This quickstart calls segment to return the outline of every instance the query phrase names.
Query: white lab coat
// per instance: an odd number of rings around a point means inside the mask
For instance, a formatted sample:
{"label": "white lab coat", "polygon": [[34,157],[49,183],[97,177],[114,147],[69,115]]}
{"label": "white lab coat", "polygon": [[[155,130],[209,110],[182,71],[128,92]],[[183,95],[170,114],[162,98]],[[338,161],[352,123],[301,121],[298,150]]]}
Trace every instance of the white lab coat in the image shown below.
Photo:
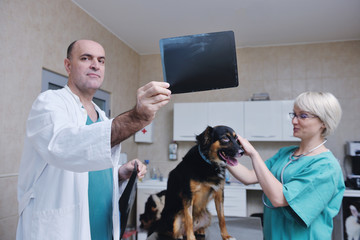
{"label": "white lab coat", "polygon": [[120,232],[118,200],[125,184],[120,189],[118,181],[118,168],[121,145],[111,148],[110,142],[112,121],[107,118],[102,110],[95,105],[100,117],[104,121],[86,126],[87,114],[78,97],[67,86],[60,90],[50,90],[40,94],[33,105],[27,121],[26,134],[18,181],[19,221],[17,231],[17,240],[31,239],[36,240],[48,239],[55,240],[91,240],[90,233],[88,199],[88,171],[100,170],[109,168],[113,168],[113,233],[114,239],[119,239]]}

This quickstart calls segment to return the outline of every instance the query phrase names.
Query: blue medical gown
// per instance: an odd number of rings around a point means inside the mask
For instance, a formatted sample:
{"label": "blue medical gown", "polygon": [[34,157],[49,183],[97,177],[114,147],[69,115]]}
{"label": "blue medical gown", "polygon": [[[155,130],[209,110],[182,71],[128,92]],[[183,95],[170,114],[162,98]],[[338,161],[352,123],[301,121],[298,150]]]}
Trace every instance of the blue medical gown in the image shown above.
{"label": "blue medical gown", "polygon": [[[335,156],[329,151],[313,156],[305,156],[291,163],[285,168],[283,176],[283,193],[290,206],[272,209],[264,206],[264,239],[282,240],[289,239],[293,240],[314,239],[331,239],[333,224],[333,219],[337,214],[341,206],[343,195],[345,189],[344,180],[341,168]],[[296,150],[297,146],[281,148],[278,153],[264,163],[278,180],[281,181],[281,172],[289,160],[289,156]],[[265,197],[266,204],[271,205],[270,201]]]}

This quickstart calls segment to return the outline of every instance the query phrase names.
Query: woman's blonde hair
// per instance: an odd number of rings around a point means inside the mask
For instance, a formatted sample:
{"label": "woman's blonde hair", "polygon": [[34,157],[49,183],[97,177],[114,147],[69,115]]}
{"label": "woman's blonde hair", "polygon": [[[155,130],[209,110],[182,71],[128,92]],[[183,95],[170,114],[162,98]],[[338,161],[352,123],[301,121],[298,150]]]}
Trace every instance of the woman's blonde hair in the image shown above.
{"label": "woman's blonde hair", "polygon": [[325,128],[321,136],[325,137],[333,133],[338,125],[340,121],[342,113],[341,107],[338,100],[333,94],[326,92],[312,92],[308,91],[310,92],[305,92],[299,95],[295,100],[294,105],[302,110],[310,113],[319,117],[319,118],[324,124],[326,128]]}

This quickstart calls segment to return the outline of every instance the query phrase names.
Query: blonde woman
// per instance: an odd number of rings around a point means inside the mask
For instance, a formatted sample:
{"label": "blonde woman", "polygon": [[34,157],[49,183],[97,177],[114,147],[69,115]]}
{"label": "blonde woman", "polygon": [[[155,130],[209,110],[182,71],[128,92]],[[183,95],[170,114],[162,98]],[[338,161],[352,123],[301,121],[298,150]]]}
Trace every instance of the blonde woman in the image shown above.
{"label": "blonde woman", "polygon": [[335,130],[341,118],[342,111],[339,102],[331,93],[315,92],[306,92],[299,95],[295,101],[293,111],[290,115],[292,119],[294,136],[301,139],[299,146],[291,146],[282,148],[271,158],[264,162],[254,147],[243,137],[239,136],[239,140],[245,150],[245,154],[252,159],[253,171],[240,164],[227,167],[233,176],[245,184],[259,183],[264,193],[263,197],[264,209],[264,239],[293,239],[331,239],[333,224],[333,218],[339,212],[345,187],[341,168],[336,158],[325,145],[327,136]]}

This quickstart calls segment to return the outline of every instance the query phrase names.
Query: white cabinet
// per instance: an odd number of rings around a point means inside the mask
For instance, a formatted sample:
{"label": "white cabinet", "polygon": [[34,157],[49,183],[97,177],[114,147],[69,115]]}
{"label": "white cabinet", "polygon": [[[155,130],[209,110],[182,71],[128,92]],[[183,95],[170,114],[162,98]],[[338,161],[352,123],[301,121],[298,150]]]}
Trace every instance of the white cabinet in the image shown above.
{"label": "white cabinet", "polygon": [[244,113],[244,107],[243,102],[210,102],[208,105],[208,125],[211,126],[224,125],[232,128],[237,134],[242,135],[244,134],[244,119],[243,121]]}
{"label": "white cabinet", "polygon": [[248,140],[253,141],[299,141],[299,139],[293,137],[293,128],[289,114],[289,112],[293,112],[293,100],[288,100],[284,101],[261,101],[245,102],[244,105],[245,128],[245,136]]}
{"label": "white cabinet", "polygon": [[[245,217],[247,214],[246,210],[247,206],[246,199],[246,189],[243,188],[236,184],[232,184],[234,185],[225,185],[224,194],[224,215],[226,216],[239,217]],[[209,211],[213,216],[217,216],[217,214],[215,205],[214,200],[211,200],[208,204],[207,206]]]}
{"label": "white cabinet", "polygon": [[208,103],[174,103],[174,117],[173,140],[176,141],[195,141],[195,136],[201,133],[208,125]]}
{"label": "white cabinet", "polygon": [[244,136],[250,141],[275,141],[281,139],[282,135],[281,116],[281,103],[277,101],[250,101],[244,103],[244,112],[245,132]]}
{"label": "white cabinet", "polygon": [[166,189],[167,185],[167,181],[149,180],[144,180],[144,182],[138,182],[137,185],[136,209],[136,219],[137,239],[140,240],[145,240],[147,237],[147,232],[140,229],[140,215],[144,213],[145,208],[145,204],[148,198],[151,194],[154,194]]}
{"label": "white cabinet", "polygon": [[290,112],[293,112],[293,107],[294,101],[292,100],[289,100],[285,101],[281,101],[282,105],[282,140],[287,141],[300,141],[300,139],[293,136],[293,129],[292,120],[289,115]]}
{"label": "white cabinet", "polygon": [[288,113],[293,111],[293,100],[287,100],[285,101],[258,101],[236,102],[219,102],[197,103],[174,103],[174,117],[173,140],[178,141],[195,141],[195,136],[201,133],[208,126],[225,125],[231,127],[240,135],[251,141],[300,141],[293,136],[293,127]]}
{"label": "white cabinet", "polygon": [[205,130],[207,126],[225,125],[234,129],[238,134],[242,135],[243,131],[243,102],[205,102],[203,103],[174,103],[174,117],[173,140],[176,141],[195,141],[196,136]]}

